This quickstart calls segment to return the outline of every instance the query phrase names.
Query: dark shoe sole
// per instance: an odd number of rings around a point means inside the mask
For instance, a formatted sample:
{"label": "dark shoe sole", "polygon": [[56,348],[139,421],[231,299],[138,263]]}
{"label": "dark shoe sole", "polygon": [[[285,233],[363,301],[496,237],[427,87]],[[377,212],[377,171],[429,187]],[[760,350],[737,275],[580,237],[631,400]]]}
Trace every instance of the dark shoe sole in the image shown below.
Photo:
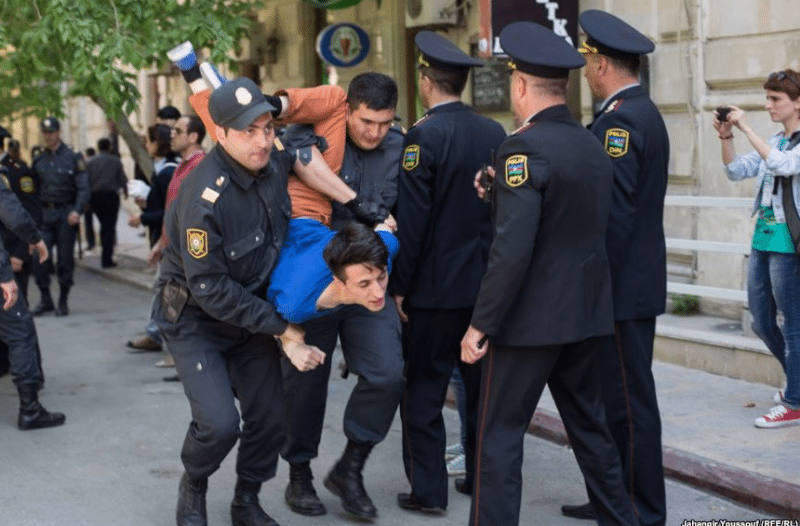
{"label": "dark shoe sole", "polygon": [[327,514],[327,510],[322,503],[320,508],[306,508],[291,504],[289,501],[286,501],[287,506],[295,513],[306,516],[319,516]]}
{"label": "dark shoe sole", "polygon": [[565,505],[561,507],[561,511],[564,516],[577,519],[588,520],[595,520],[595,514],[593,509],[590,504],[585,504],[583,505]]}
{"label": "dark shoe sole", "polygon": [[409,493],[400,493],[397,497],[397,503],[400,508],[406,510],[419,512],[431,515],[442,515],[446,512],[444,508],[436,507],[427,507],[417,502],[413,496]]}

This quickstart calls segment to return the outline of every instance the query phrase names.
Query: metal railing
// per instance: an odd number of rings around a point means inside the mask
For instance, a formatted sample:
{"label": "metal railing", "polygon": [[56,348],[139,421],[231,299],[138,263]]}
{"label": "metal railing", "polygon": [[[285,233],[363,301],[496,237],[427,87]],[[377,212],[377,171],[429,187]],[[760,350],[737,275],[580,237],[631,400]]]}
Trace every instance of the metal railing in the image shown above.
{"label": "metal railing", "polygon": [[[698,296],[747,303],[747,297],[746,290],[674,282],[668,280],[667,292],[677,294],[688,294]],[[712,208],[749,208],[753,202],[752,198],[712,197],[676,195],[666,195],[665,206],[678,206]],[[746,255],[750,253],[750,244],[748,244],[675,238],[666,238],[666,249],[716,252]]]}

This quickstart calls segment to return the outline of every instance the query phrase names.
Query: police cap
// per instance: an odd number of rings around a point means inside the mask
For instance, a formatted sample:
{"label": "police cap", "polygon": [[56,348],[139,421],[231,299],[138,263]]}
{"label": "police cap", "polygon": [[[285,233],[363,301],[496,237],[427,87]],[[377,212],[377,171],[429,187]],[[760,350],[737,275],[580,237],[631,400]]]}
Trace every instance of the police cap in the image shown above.
{"label": "police cap", "polygon": [[223,84],[213,91],[209,99],[208,108],[211,119],[219,126],[232,128],[236,130],[244,130],[262,115],[276,110],[267,100],[256,84],[250,78],[240,77]]}
{"label": "police cap", "polygon": [[451,42],[438,34],[431,31],[422,31],[415,36],[415,43],[421,53],[418,59],[418,66],[430,67],[436,69],[444,71],[465,71],[472,67],[478,67],[483,66],[483,62],[468,55]]}
{"label": "police cap", "polygon": [[645,36],[633,27],[610,13],[593,9],[582,12],[579,18],[579,23],[587,35],[587,40],[580,49],[580,53],[597,53],[614,58],[626,58],[651,53],[655,48],[654,44]]}
{"label": "police cap", "polygon": [[40,127],[41,131],[46,133],[58,131],[60,130],[60,122],[55,117],[49,116],[41,121]]}
{"label": "police cap", "polygon": [[564,38],[557,35],[551,30],[537,23],[525,21],[511,23],[505,27],[500,34],[500,45],[509,57],[509,68],[518,70],[525,73],[544,78],[566,78],[569,74],[569,70],[581,68],[585,63],[584,58]]}

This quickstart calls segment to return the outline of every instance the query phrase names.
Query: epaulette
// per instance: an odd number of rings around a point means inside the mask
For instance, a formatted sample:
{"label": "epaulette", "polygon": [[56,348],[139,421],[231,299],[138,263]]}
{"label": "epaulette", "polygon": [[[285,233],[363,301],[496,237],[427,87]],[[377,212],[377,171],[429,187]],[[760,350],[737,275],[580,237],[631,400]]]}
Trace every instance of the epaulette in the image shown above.
{"label": "epaulette", "polygon": [[532,127],[537,123],[534,122],[530,122],[525,124],[519,128],[513,131],[510,135],[517,135],[522,133],[526,131]]}
{"label": "epaulette", "polygon": [[624,101],[624,99],[618,99],[609,105],[604,111],[604,113],[610,113],[614,111],[618,110]]}
{"label": "epaulette", "polygon": [[411,127],[412,128],[416,127],[417,126],[423,122],[431,117],[431,115],[430,114],[426,114],[415,122]]}
{"label": "epaulette", "polygon": [[221,175],[216,178],[213,185],[206,186],[206,187],[201,194],[201,199],[212,204],[216,202],[224,188],[229,184],[229,178],[225,175]]}

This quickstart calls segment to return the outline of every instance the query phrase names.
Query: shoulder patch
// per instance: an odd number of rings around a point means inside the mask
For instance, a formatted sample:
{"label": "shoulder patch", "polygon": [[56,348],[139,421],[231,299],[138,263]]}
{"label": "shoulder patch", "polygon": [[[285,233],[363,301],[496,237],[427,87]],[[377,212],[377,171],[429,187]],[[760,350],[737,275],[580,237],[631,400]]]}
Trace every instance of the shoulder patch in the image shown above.
{"label": "shoulder patch", "polygon": [[33,179],[29,176],[23,176],[19,181],[20,188],[22,192],[27,193],[33,193],[35,189]]}
{"label": "shoulder patch", "polygon": [[604,111],[604,113],[610,113],[617,110],[621,106],[624,101],[623,99],[619,99],[609,104],[609,105]]}
{"label": "shoulder patch", "polygon": [[202,193],[201,198],[213,204],[218,198],[220,194],[216,191],[210,188],[206,187]]}
{"label": "shoulder patch", "polygon": [[403,153],[402,162],[402,166],[404,170],[409,171],[413,170],[419,164],[420,150],[420,146],[414,144],[406,147]]}
{"label": "shoulder patch", "polygon": [[529,174],[527,164],[527,155],[513,155],[506,160],[505,167],[505,182],[510,187],[518,187],[528,180]]}
{"label": "shoulder patch", "polygon": [[200,229],[195,229],[191,228],[186,230],[187,238],[187,248],[190,255],[196,259],[200,259],[204,257],[208,254],[208,240],[207,231]]}
{"label": "shoulder patch", "polygon": [[621,128],[611,128],[606,131],[605,137],[604,146],[609,156],[613,158],[617,158],[622,157],[628,153],[630,134],[628,131]]}

